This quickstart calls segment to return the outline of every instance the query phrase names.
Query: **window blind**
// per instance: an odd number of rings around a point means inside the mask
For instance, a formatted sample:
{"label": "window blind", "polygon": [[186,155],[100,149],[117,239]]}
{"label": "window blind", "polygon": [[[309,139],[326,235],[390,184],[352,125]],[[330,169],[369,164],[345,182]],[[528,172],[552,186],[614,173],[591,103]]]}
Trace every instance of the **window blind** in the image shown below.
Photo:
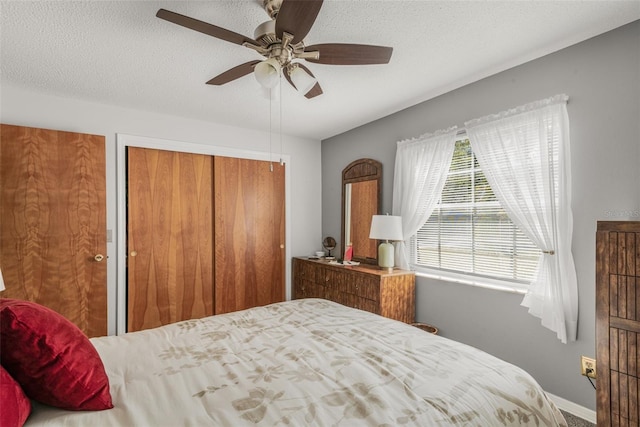
{"label": "window blind", "polygon": [[416,265],[425,267],[523,283],[529,283],[533,278],[540,254],[539,250],[514,224],[500,205],[486,179],[473,153],[468,138],[456,141],[452,163],[439,202],[430,218],[417,233],[412,242],[412,254]]}

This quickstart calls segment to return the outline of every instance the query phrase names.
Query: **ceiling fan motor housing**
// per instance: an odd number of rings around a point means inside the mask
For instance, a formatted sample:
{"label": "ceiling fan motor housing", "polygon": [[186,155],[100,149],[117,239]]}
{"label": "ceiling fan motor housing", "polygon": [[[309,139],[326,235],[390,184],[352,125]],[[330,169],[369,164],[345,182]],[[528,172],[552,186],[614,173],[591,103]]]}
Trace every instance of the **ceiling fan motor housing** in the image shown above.
{"label": "ceiling fan motor housing", "polygon": [[304,43],[300,42],[294,45],[284,42],[275,36],[275,20],[269,20],[259,25],[254,32],[254,38],[265,50],[259,50],[260,53],[267,58],[275,58],[279,62],[281,66],[285,66],[290,63],[296,56],[304,51]]}
{"label": "ceiling fan motor housing", "polygon": [[265,47],[277,41],[275,34],[275,20],[269,20],[262,23],[255,28],[254,35],[254,39],[258,42]]}

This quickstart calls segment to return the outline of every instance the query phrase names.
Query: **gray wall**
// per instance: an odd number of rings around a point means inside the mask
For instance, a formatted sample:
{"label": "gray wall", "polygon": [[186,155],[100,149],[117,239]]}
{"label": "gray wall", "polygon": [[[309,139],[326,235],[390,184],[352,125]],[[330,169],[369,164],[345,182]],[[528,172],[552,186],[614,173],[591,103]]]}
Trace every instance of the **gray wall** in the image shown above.
{"label": "gray wall", "polygon": [[563,344],[521,305],[521,295],[417,277],[417,320],[436,325],[444,336],[472,345],[526,369],[537,379],[546,391],[595,411],[595,391],[585,377],[580,376],[580,354],[595,357],[595,231],[597,220],[640,219],[640,20],[618,29],[463,87],[322,142],[322,214],[323,236],[340,237],[341,171],[350,162],[361,157],[375,158],[383,163],[383,211],[391,212],[396,141],[456,125],[462,127],[466,121],[561,93],[569,95],[568,110],[571,130],[574,229],[573,250],[579,284],[579,326],[577,343]]}

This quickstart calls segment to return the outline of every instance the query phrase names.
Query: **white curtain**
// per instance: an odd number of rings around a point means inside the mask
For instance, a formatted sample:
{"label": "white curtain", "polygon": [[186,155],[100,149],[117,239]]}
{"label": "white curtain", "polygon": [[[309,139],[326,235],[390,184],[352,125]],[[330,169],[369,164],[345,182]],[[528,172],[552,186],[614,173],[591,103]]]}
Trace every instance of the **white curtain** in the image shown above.
{"label": "white curtain", "polygon": [[428,219],[434,210],[446,181],[447,174],[452,160],[456,137],[456,127],[430,134],[426,134],[413,139],[398,142],[395,163],[393,190],[393,202],[392,209],[393,215],[402,216],[402,228],[404,240],[396,244],[395,265],[403,269],[409,269],[409,256],[407,243],[417,232]]}
{"label": "white curtain", "polygon": [[528,307],[531,314],[541,319],[542,325],[554,331],[562,342],[575,341],[576,337],[578,310],[577,280],[571,248],[573,221],[571,207],[571,185],[569,125],[566,103],[569,98],[565,95],[558,95],[551,98],[533,103],[511,110],[465,123],[473,151],[493,191],[511,219],[531,240],[542,252],[534,280],[529,286],[521,305]]}

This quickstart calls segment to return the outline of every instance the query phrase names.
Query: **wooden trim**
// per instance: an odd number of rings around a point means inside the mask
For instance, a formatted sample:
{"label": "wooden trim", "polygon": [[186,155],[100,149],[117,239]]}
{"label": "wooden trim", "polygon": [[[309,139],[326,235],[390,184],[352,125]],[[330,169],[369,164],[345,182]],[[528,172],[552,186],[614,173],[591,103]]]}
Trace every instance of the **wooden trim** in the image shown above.
{"label": "wooden trim", "polygon": [[635,333],[640,333],[640,321],[631,320],[629,319],[625,319],[614,317],[610,317],[610,327],[614,328],[623,329],[627,331],[631,331]]}
{"label": "wooden trim", "polygon": [[349,183],[379,179],[382,175],[382,165],[379,161],[367,158],[359,159],[352,162],[344,169],[342,173],[343,183]]}
{"label": "wooden trim", "polygon": [[597,231],[608,231],[631,232],[640,232],[640,221],[597,221]]}
{"label": "wooden trim", "polygon": [[597,421],[598,425],[610,424],[609,414],[611,413],[610,400],[610,377],[608,373],[610,369],[609,356],[609,303],[610,295],[608,283],[609,283],[609,233],[605,231],[598,231],[596,234],[596,341],[598,369],[600,373],[598,380],[598,386],[596,390],[597,416]]}

